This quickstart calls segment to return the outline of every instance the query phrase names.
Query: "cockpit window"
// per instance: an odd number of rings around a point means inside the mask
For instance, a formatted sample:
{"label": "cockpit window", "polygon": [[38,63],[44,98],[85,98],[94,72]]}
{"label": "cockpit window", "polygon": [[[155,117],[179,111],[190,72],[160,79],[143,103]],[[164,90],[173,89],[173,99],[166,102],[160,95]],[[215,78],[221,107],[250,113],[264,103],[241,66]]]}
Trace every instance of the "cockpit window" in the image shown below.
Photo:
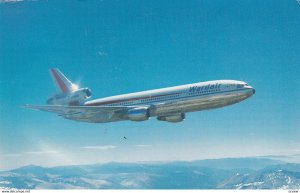
{"label": "cockpit window", "polygon": [[241,88],[245,86],[242,84],[237,84],[237,88]]}

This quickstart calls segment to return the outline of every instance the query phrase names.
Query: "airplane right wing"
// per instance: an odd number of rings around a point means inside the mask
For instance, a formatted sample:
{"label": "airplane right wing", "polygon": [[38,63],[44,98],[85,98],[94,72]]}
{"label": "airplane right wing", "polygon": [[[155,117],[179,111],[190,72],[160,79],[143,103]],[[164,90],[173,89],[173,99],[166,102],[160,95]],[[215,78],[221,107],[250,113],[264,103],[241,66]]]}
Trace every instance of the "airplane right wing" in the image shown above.
{"label": "airplane right wing", "polygon": [[132,110],[143,108],[147,109],[147,107],[131,106],[133,107],[123,106],[75,106],[53,105],[25,105],[24,107],[48,112],[55,113],[59,116],[63,117],[64,118],[78,121],[89,122],[108,122],[124,120],[130,120],[130,116],[129,118],[128,113]]}

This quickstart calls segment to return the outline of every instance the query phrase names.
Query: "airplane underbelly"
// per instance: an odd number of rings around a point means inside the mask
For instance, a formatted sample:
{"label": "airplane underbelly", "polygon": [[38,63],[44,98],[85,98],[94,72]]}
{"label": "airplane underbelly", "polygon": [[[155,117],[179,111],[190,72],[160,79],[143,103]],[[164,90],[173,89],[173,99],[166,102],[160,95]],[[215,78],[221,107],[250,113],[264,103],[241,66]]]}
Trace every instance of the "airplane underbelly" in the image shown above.
{"label": "airplane underbelly", "polygon": [[205,97],[191,98],[184,100],[162,104],[155,105],[155,107],[151,114],[151,116],[160,116],[168,114],[182,113],[195,111],[206,110],[210,109],[217,108],[229,105],[234,104],[243,100],[249,97],[249,93],[229,93],[221,95],[213,95],[209,96],[209,95],[205,96]]}

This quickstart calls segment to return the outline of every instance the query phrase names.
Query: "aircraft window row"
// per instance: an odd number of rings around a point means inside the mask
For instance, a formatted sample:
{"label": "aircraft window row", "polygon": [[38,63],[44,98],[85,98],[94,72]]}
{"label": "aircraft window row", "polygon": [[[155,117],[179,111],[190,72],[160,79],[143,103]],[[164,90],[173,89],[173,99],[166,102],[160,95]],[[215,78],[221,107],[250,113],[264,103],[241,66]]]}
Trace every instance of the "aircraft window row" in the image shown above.
{"label": "aircraft window row", "polygon": [[[161,100],[170,100],[180,97],[181,93],[180,94],[168,95],[169,96],[154,97],[140,100],[140,102],[145,103],[151,102],[155,102]],[[118,103],[108,104],[107,106],[125,105],[134,105],[135,102],[134,101],[130,101],[128,102],[124,102]]]}
{"label": "aircraft window row", "polygon": [[124,105],[131,105],[135,102],[130,101],[128,102],[114,103],[106,105],[107,106],[111,106]]}
{"label": "aircraft window row", "polygon": [[192,95],[207,94],[208,93],[220,91],[220,89],[211,89],[213,90],[209,90],[196,92],[189,93],[190,97]]}
{"label": "aircraft window row", "polygon": [[133,102],[131,101],[127,102],[123,102],[119,104],[121,105],[126,105],[133,104]]}
{"label": "aircraft window row", "polygon": [[158,97],[154,97],[146,99],[142,99],[141,102],[153,102],[161,100],[165,100],[172,99],[176,98],[180,96],[180,94],[174,94],[176,95],[171,95]]}

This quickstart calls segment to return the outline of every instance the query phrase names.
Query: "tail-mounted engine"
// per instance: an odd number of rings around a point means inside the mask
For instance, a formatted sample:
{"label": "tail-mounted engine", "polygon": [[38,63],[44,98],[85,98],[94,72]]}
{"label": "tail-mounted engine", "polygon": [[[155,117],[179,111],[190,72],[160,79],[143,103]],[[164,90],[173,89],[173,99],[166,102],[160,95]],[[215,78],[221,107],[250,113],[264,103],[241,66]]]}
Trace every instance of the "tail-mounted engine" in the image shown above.
{"label": "tail-mounted engine", "polygon": [[47,104],[52,105],[64,105],[75,106],[82,105],[86,99],[90,98],[92,94],[91,90],[88,88],[81,88],[72,92],[56,94],[51,97],[47,100]]}

